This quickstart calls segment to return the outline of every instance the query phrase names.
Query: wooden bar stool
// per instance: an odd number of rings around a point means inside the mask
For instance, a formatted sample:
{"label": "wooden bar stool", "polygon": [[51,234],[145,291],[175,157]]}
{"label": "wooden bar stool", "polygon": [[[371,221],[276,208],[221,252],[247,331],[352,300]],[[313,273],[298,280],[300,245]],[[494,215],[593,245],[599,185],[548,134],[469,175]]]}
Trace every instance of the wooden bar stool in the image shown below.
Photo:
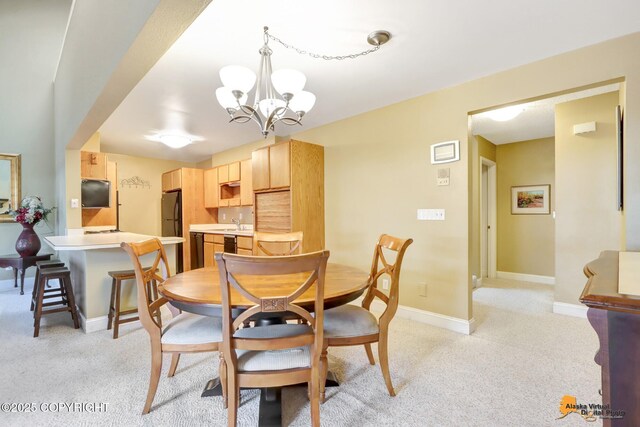
{"label": "wooden bar stool", "polygon": [[[39,274],[35,301],[33,301],[35,314],[34,327],[34,338],[39,336],[40,323],[42,315],[66,311],[70,312],[74,324],[75,330],[79,328],[78,319],[69,269],[60,267],[42,269]],[[46,283],[52,279],[57,279],[60,283],[59,293],[49,292],[45,292]],[[44,307],[55,306],[61,306],[61,307],[43,310]],[[60,299],[44,302],[54,298]]]}
{"label": "wooden bar stool", "polygon": [[[107,273],[112,277],[112,283],[111,294],[108,318],[108,330],[113,329],[113,339],[117,339],[119,334],[119,325],[139,320],[139,316],[134,316],[121,319],[122,315],[138,314],[138,308],[121,311],[121,299],[122,281],[131,281],[135,284],[135,270],[122,270],[120,271],[111,271]],[[150,298],[150,302],[154,301],[158,298],[157,285],[155,281],[151,283],[147,283],[147,294]],[[162,326],[160,312],[156,312],[156,318],[160,327]],[[147,271],[151,268],[145,268],[144,271]]]}
{"label": "wooden bar stool", "polygon": [[[40,269],[66,267],[63,261],[55,259],[53,260],[45,260],[36,262],[36,270],[32,292],[32,298],[30,310],[34,312],[35,302],[38,288]],[[47,289],[45,289],[45,292],[53,292],[58,291],[63,287],[61,283],[58,288],[52,288],[47,282]]]}

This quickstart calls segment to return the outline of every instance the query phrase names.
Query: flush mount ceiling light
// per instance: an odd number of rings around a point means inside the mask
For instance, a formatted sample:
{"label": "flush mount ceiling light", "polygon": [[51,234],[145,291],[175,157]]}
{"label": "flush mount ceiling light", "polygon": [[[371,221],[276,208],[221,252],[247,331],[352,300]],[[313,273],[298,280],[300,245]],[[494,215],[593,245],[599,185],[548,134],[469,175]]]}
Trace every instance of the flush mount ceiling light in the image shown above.
{"label": "flush mount ceiling light", "polygon": [[491,111],[485,113],[486,116],[493,120],[502,122],[510,120],[518,116],[524,110],[524,106],[520,105],[515,105],[517,106],[512,106],[506,107]]}
{"label": "flush mount ceiling light", "polygon": [[[221,106],[226,109],[230,117],[230,122],[245,123],[252,120],[259,125],[262,134],[266,138],[269,132],[274,130],[274,125],[278,122],[288,125],[301,125],[301,118],[314,106],[316,98],[314,94],[303,90],[307,78],[299,71],[291,69],[282,69],[272,72],[271,56],[273,51],[269,48],[268,43],[270,39],[289,49],[293,49],[300,54],[326,60],[334,60],[353,59],[376,51],[392,37],[388,31],[377,31],[370,34],[367,39],[368,43],[375,47],[362,52],[343,56],[332,56],[316,54],[296,48],[269,34],[268,27],[264,27],[264,44],[259,51],[261,58],[257,78],[255,73],[246,67],[233,65],[223,67],[219,72],[223,87],[216,89],[216,97]],[[247,104],[248,94],[256,85],[253,104]]]}
{"label": "flush mount ceiling light", "polygon": [[178,148],[182,148],[194,142],[195,138],[187,135],[175,134],[156,134],[158,135],[147,136],[146,138],[153,141],[160,142],[166,145],[171,148],[177,149]]}

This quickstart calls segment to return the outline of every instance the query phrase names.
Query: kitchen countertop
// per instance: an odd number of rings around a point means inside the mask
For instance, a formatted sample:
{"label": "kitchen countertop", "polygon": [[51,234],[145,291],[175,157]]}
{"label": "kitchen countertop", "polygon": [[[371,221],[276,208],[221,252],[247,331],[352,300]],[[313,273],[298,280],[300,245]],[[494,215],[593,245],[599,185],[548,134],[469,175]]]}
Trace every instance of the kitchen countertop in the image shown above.
{"label": "kitchen countertop", "polygon": [[[55,236],[50,236],[44,237],[44,241],[55,251],[71,251],[119,248],[122,242],[130,243],[146,241],[157,236],[153,236],[124,232],[115,232],[111,233],[83,234],[77,235]],[[181,237],[158,237],[164,245],[170,245],[184,242],[186,240]]]}
{"label": "kitchen countertop", "polygon": [[253,226],[248,224],[241,224],[242,229],[237,231],[237,227],[233,224],[191,224],[189,231],[192,232],[196,232],[209,234],[213,234],[232,235],[252,237],[254,233],[253,232]]}

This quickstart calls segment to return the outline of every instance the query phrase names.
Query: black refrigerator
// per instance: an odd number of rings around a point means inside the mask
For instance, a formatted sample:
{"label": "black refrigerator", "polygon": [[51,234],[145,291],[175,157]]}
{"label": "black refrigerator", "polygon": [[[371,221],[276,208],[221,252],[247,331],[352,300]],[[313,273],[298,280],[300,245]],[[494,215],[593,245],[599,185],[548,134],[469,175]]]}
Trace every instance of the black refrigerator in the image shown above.
{"label": "black refrigerator", "polygon": [[[176,191],[172,192],[163,193],[162,200],[162,206],[161,210],[162,214],[162,237],[183,237],[182,232],[182,220],[181,191]],[[183,272],[183,244],[181,243],[176,245],[176,273],[180,273]]]}

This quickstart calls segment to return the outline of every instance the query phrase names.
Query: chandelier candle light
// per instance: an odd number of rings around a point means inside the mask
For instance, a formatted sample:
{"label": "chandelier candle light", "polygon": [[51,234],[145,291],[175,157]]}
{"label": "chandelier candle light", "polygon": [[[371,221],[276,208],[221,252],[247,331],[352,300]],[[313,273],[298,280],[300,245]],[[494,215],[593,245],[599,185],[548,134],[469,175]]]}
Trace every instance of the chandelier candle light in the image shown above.
{"label": "chandelier candle light", "polygon": [[[268,27],[264,26],[264,44],[260,50],[261,59],[257,79],[255,73],[246,67],[233,65],[223,67],[219,72],[221,80],[224,86],[216,89],[216,97],[221,106],[229,113],[230,122],[245,123],[251,120],[258,124],[265,139],[269,132],[274,130],[275,123],[281,122],[287,125],[302,125],[301,120],[304,115],[313,108],[316,98],[314,94],[303,90],[306,82],[306,77],[302,72],[291,69],[282,69],[272,72],[271,56],[273,52],[268,45],[269,39],[276,41],[285,47],[293,49],[300,54],[307,54],[312,57],[328,60],[337,59],[352,59],[375,51],[390,39],[390,33],[383,31],[377,31],[370,34],[367,40],[374,48],[355,54],[343,56],[330,56],[311,53],[286,44],[268,33]],[[248,94],[252,89],[256,86],[253,105],[247,105]]]}

